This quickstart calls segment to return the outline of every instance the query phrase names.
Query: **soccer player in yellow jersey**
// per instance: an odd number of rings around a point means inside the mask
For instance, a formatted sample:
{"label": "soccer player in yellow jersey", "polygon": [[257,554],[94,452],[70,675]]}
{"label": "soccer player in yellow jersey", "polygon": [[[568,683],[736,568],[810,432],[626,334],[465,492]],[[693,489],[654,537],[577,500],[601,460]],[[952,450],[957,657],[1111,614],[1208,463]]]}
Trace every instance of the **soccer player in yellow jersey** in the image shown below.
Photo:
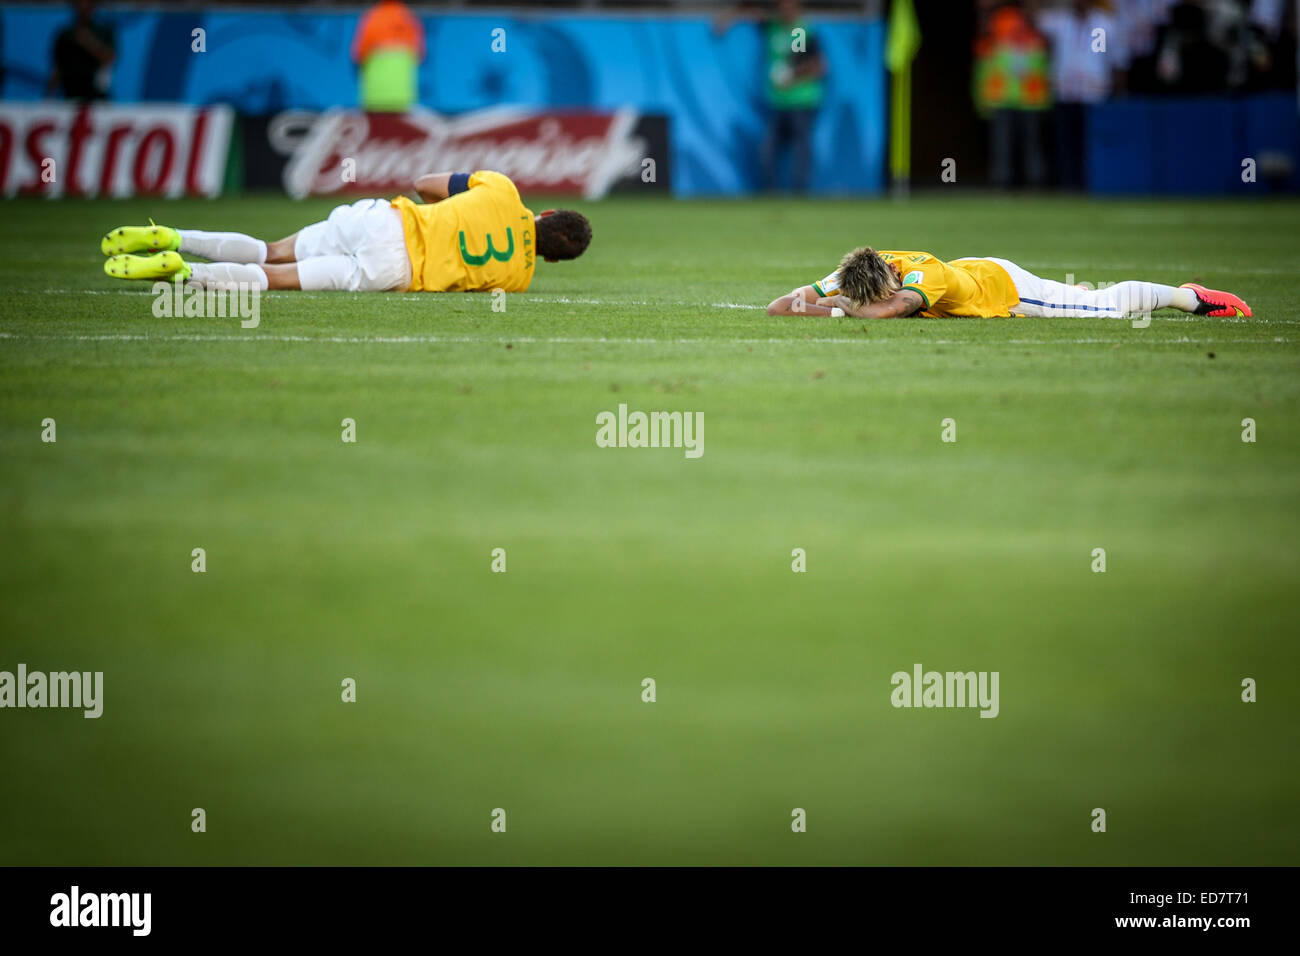
{"label": "soccer player in yellow jersey", "polygon": [[881,251],[862,246],[844,256],[838,269],[818,282],[796,289],[769,304],[768,315],[849,315],[862,318],[1045,316],[1082,317],[1123,317],[1147,314],[1164,307],[1207,316],[1252,316],[1250,307],[1235,295],[1187,282],[1178,288],[1149,282],[1127,281],[1096,289],[1039,278],[1004,258],[966,258],[945,262],[926,252]]}
{"label": "soccer player in yellow jersey", "polygon": [[[205,287],[227,287],[244,283],[261,289],[459,292],[501,290],[520,293],[530,286],[538,256],[550,262],[579,257],[590,241],[591,227],[584,215],[570,210],[548,210],[536,215],[525,207],[513,182],[501,173],[483,170],[473,173],[439,173],[422,176],[414,184],[423,204],[401,197],[393,200],[367,199],[336,207],[325,221],[312,224],[283,239],[269,243],[240,233],[196,231],[159,226],[119,227],[108,233],[101,242],[107,275],[126,279],[181,279]],[[210,262],[187,262],[188,255],[203,257]]]}

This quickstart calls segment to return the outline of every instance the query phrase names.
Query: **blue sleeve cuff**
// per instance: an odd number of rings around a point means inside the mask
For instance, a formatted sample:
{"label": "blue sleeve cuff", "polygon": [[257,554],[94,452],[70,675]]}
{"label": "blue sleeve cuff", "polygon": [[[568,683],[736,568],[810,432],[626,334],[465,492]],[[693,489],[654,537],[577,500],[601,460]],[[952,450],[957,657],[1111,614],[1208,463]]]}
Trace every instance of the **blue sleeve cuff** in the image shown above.
{"label": "blue sleeve cuff", "polygon": [[448,195],[452,196],[468,190],[468,182],[471,174],[467,173],[455,173],[450,176],[448,184]]}

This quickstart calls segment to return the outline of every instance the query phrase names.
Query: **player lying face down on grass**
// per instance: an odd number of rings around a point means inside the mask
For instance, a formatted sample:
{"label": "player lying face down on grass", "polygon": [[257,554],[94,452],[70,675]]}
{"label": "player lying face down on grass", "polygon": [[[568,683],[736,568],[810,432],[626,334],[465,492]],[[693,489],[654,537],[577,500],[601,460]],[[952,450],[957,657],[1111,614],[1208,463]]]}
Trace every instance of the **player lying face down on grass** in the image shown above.
{"label": "player lying face down on grass", "polygon": [[1165,307],[1205,316],[1252,316],[1250,307],[1235,295],[1187,282],[1178,288],[1141,281],[1125,281],[1097,290],[1041,278],[1002,258],[965,258],[945,262],[925,252],[876,251],[866,246],[845,254],[837,270],[818,282],[794,290],[768,304],[768,315],[844,315],[862,318],[944,318],[1021,316],[1104,317],[1117,318],[1146,314]]}
{"label": "player lying face down on grass", "polygon": [[[473,173],[438,173],[421,176],[414,185],[424,204],[402,196],[393,200],[365,199],[333,209],[325,221],[314,223],[283,239],[269,243],[241,233],[188,230],[155,225],[115,227],[101,241],[106,273],[114,278],[155,280],[179,278],[201,287],[226,288],[242,283],[265,290],[422,291],[434,292],[525,291],[532,280],[538,255],[549,263],[578,257],[592,238],[590,224],[582,214],[569,210],[549,210],[536,215],[525,207],[513,182],[501,173],[483,170]],[[208,262],[189,261],[190,256],[204,257]]]}

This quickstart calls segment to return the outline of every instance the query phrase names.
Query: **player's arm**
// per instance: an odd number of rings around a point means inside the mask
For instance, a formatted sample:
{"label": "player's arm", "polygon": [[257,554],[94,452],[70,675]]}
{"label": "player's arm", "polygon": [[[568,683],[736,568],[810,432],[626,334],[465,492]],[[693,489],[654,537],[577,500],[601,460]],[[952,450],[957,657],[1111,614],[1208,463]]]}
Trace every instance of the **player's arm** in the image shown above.
{"label": "player's arm", "polygon": [[820,293],[811,284],[794,290],[770,303],[767,309],[768,316],[779,316],[784,315],[805,316],[809,315],[824,316],[830,315],[832,307],[819,305]]}
{"label": "player's arm", "polygon": [[875,318],[879,319],[909,317],[920,313],[924,308],[924,301],[920,294],[910,289],[897,290],[890,298],[881,301],[860,305],[856,305],[845,296],[840,295],[819,299],[816,304],[828,308],[835,307],[842,309],[846,315],[861,318]]}
{"label": "player's arm", "polygon": [[427,174],[421,176],[415,180],[414,185],[417,192],[423,201],[430,203],[440,201],[467,189],[468,185],[469,173],[440,172]]}

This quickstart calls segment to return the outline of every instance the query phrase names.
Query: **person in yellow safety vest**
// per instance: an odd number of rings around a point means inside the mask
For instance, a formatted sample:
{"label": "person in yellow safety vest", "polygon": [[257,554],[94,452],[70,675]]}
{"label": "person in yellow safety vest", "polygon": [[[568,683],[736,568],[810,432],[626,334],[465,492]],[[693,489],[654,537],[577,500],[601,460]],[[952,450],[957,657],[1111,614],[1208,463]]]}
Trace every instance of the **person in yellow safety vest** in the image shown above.
{"label": "person in yellow safety vest", "polygon": [[417,69],[425,56],[425,34],[423,26],[406,5],[398,0],[381,0],[362,16],[353,40],[352,59],[360,68],[360,103],[363,109],[373,112],[404,112],[417,102]]}
{"label": "person in yellow safety vest", "polygon": [[1012,1],[996,5],[975,43],[974,96],[979,113],[990,121],[990,180],[996,188],[1010,188],[1015,182],[1015,155],[1023,155],[1025,184],[1036,189],[1045,185],[1047,174],[1042,131],[1044,115],[1051,105],[1048,43],[1025,13],[1020,3]]}

